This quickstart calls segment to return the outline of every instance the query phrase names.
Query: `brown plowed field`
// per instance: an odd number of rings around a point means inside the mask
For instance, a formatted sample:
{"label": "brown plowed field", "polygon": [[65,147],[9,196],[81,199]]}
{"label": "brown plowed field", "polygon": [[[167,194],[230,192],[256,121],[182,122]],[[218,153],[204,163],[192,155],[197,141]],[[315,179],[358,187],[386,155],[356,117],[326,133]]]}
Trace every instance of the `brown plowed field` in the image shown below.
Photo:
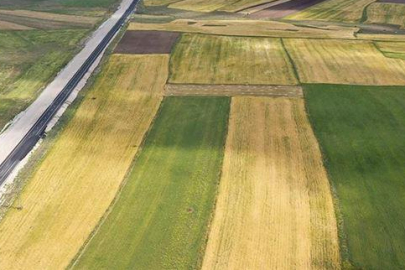
{"label": "brown plowed field", "polygon": [[278,19],[295,13],[322,2],[326,0],[292,0],[287,2],[282,1],[281,0],[279,5],[275,5],[271,7],[249,15],[248,17],[250,18],[259,19],[263,18]]}
{"label": "brown plowed field", "polygon": [[168,96],[237,96],[258,96],[281,97],[303,97],[302,89],[300,86],[268,85],[204,85],[182,84],[167,84],[165,88],[165,95]]}
{"label": "brown plowed field", "polygon": [[230,121],[221,180],[216,208],[203,263],[202,270],[232,269],[340,269],[340,260],[337,227],[330,188],[326,172],[323,166],[319,147],[306,115],[303,99],[244,97],[232,98]]}
{"label": "brown plowed field", "polygon": [[168,54],[171,52],[172,48],[180,34],[179,33],[162,31],[127,31],[115,50],[115,53],[126,54]]}

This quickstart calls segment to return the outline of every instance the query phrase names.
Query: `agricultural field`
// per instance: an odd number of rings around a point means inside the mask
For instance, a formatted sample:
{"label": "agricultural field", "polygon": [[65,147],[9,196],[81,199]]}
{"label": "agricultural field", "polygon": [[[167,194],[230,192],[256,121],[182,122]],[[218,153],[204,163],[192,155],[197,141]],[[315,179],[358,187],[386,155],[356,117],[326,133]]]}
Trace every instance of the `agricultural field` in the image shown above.
{"label": "agricultural field", "polygon": [[27,27],[39,29],[60,29],[83,28],[91,28],[101,19],[98,17],[84,16],[74,15],[60,14],[47,12],[33,11],[27,10],[0,10],[0,20],[21,25],[25,25]]}
{"label": "agricultural field", "polygon": [[305,83],[327,83],[344,84],[367,85],[405,85],[405,61],[398,59],[389,58],[384,56],[372,42],[366,41],[332,40],[289,39],[283,41],[288,52],[291,56],[299,75],[300,82]]}
{"label": "agricultural field", "polygon": [[389,24],[397,25],[404,29],[405,25],[405,4],[379,3],[375,3],[370,5],[367,9],[367,18],[366,23]]}
{"label": "agricultural field", "polygon": [[94,85],[88,92],[72,118],[57,137],[49,150],[27,182],[17,201],[22,206],[21,210],[10,208],[0,224],[0,241],[1,245],[0,269],[61,269],[67,266],[84,243],[111,203],[120,187],[136,153],[160,105],[165,82],[168,75],[168,55],[129,56],[115,55],[110,58]]}
{"label": "agricultural field", "polygon": [[198,269],[204,253],[208,226],[215,201],[222,161],[229,109],[229,99],[222,97],[217,98],[207,97],[171,97],[164,100],[159,114],[144,144],[142,152],[135,161],[134,166],[112,209],[74,264],[74,269]]}
{"label": "agricultural field", "polygon": [[328,85],[307,85],[305,89],[308,113],[316,135],[323,151],[329,176],[335,188],[338,197],[344,225],[342,239],[346,240],[347,252],[347,258],[356,269],[405,269],[405,233],[403,226],[405,219],[403,208],[405,201],[405,169],[404,165],[405,153],[405,87],[350,86]]}
{"label": "agricultural field", "polygon": [[306,115],[303,99],[243,97],[234,97],[232,101],[228,135],[216,209],[210,232],[202,269],[339,269],[340,261],[338,238],[332,198],[326,172],[323,167],[320,152]]}
{"label": "agricultural field", "polygon": [[50,80],[70,59],[77,50],[77,45],[81,39],[85,37],[86,30],[63,30],[43,31],[33,30],[24,32],[16,31],[0,31],[0,131],[16,115],[27,107],[39,94],[41,90]]}
{"label": "agricultural field", "polygon": [[277,21],[238,20],[220,20],[209,19],[205,20],[187,19],[179,19],[166,22],[137,22],[138,15],[136,15],[134,21],[129,26],[128,30],[150,30],[171,31],[193,33],[210,34],[230,36],[259,37],[284,37],[307,38],[326,38],[349,39],[355,39],[354,33],[360,30],[353,26],[317,26],[319,27],[293,24],[285,22]]}
{"label": "agricultural field", "polygon": [[169,83],[190,84],[270,84],[293,85],[297,83],[292,66],[283,47],[280,39],[249,38],[201,35],[183,34],[176,46],[172,55],[170,68],[171,72]]}
{"label": "agricultural field", "polygon": [[33,10],[56,9],[70,9],[68,8],[77,9],[100,8],[106,9],[110,8],[113,4],[117,3],[117,0],[88,0],[84,1],[80,0],[42,0],[38,1],[28,0],[0,0],[0,7],[8,9],[22,9]]}
{"label": "agricultural field", "polygon": [[[100,0],[98,7],[81,6],[82,1],[78,1],[74,6],[74,1],[69,0],[63,2],[59,1],[43,0],[40,4],[35,1],[21,0],[0,0],[0,131],[19,113],[27,108],[36,97],[40,94],[42,90],[71,59],[83,44],[85,36],[103,20],[107,13],[107,9]],[[109,5],[115,1],[108,0]],[[61,13],[60,9],[66,11]],[[73,9],[70,9],[71,4]]]}
{"label": "agricultural field", "polygon": [[[6,199],[0,198],[0,269],[146,269],[258,270],[266,269],[405,269],[405,165],[405,0],[142,0],[134,14],[109,48],[94,76],[53,131],[47,132],[15,183],[7,187]],[[45,86],[82,46],[87,35],[99,25],[116,7],[118,0],[0,0],[0,131],[38,96]]]}
{"label": "agricultural field", "polygon": [[364,10],[367,6],[376,0],[328,0],[297,13],[285,17],[285,19],[294,20],[316,20],[327,21],[350,22],[358,22],[362,19]]}
{"label": "agricultural field", "polygon": [[[232,1],[226,0],[184,0],[178,1],[169,5],[170,8],[179,9],[189,10],[203,12],[210,12],[218,10],[218,11],[235,12],[245,9],[249,7],[269,2],[268,0],[230,0]],[[173,0],[169,2],[174,2]],[[167,2],[169,1],[164,1]]]}
{"label": "agricultural field", "polygon": [[392,58],[397,58],[405,60],[405,43],[403,42],[376,42],[376,45],[381,52],[386,56]]}

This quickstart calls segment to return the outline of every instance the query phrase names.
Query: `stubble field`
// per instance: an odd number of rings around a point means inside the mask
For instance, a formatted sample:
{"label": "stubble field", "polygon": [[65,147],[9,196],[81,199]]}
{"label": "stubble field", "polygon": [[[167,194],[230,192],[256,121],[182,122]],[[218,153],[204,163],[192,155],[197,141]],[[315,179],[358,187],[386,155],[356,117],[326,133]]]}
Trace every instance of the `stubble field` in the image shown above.
{"label": "stubble field", "polygon": [[293,85],[297,83],[292,66],[282,45],[280,39],[250,38],[183,34],[176,47],[172,55],[170,68],[171,74],[169,82],[171,83],[214,84],[262,84]]}
{"label": "stubble field", "polygon": [[231,113],[218,199],[202,269],[339,269],[340,259],[336,224],[331,193],[325,169],[323,167],[320,152],[306,116],[303,99],[245,97],[237,97],[232,99]]}
{"label": "stubble field", "polygon": [[289,39],[284,41],[287,50],[291,56],[296,66],[300,81],[303,83],[327,83],[344,84],[367,85],[405,85],[405,61],[386,57],[375,46],[372,42],[364,41],[335,40]]}

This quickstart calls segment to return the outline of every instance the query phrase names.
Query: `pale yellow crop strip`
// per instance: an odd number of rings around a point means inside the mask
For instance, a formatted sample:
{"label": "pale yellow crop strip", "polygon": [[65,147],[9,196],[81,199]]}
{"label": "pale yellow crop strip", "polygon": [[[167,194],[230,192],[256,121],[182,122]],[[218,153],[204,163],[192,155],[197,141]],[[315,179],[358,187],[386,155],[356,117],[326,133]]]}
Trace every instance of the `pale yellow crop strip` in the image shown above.
{"label": "pale yellow crop strip", "polygon": [[337,229],[331,192],[326,172],[323,166],[320,151],[305,112],[303,99],[243,97],[232,98],[230,121],[222,174],[216,208],[203,263],[203,270],[224,269],[340,269],[340,259]]}
{"label": "pale yellow crop strip", "polygon": [[405,61],[400,59],[394,59],[385,57],[375,46],[372,42],[366,41],[332,40],[289,39],[285,39],[284,43],[287,50],[291,56],[294,62],[300,77],[301,82],[306,83],[326,83],[347,84],[370,85],[405,85]]}
{"label": "pale yellow crop strip", "polygon": [[0,224],[0,269],[63,269],[68,265],[95,227],[111,203],[118,189],[161,102],[164,87],[168,74],[169,55],[155,55],[135,56],[113,55],[96,83],[76,112],[73,118],[64,129],[25,187],[19,200],[23,208],[21,211],[10,209]]}
{"label": "pale yellow crop strip", "polygon": [[280,39],[260,38],[227,37],[204,35],[198,35],[184,34],[178,43],[171,59],[171,72],[170,83],[216,84],[262,84],[285,85],[294,85],[298,83],[294,75],[293,69],[287,55],[282,46]]}

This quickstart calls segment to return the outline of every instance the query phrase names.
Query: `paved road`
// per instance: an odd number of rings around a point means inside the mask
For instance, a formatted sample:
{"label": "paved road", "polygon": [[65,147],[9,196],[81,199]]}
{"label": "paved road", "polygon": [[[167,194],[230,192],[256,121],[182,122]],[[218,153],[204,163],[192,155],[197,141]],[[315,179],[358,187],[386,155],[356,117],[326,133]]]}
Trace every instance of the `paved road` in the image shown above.
{"label": "paved road", "polygon": [[46,127],[79,83],[90,69],[93,64],[102,53],[133,11],[135,10],[136,5],[139,0],[123,0],[117,11],[97,30],[86,44],[84,48],[55,79],[42,93],[34,103],[0,136],[0,187],[17,165],[32,149],[44,133]]}

